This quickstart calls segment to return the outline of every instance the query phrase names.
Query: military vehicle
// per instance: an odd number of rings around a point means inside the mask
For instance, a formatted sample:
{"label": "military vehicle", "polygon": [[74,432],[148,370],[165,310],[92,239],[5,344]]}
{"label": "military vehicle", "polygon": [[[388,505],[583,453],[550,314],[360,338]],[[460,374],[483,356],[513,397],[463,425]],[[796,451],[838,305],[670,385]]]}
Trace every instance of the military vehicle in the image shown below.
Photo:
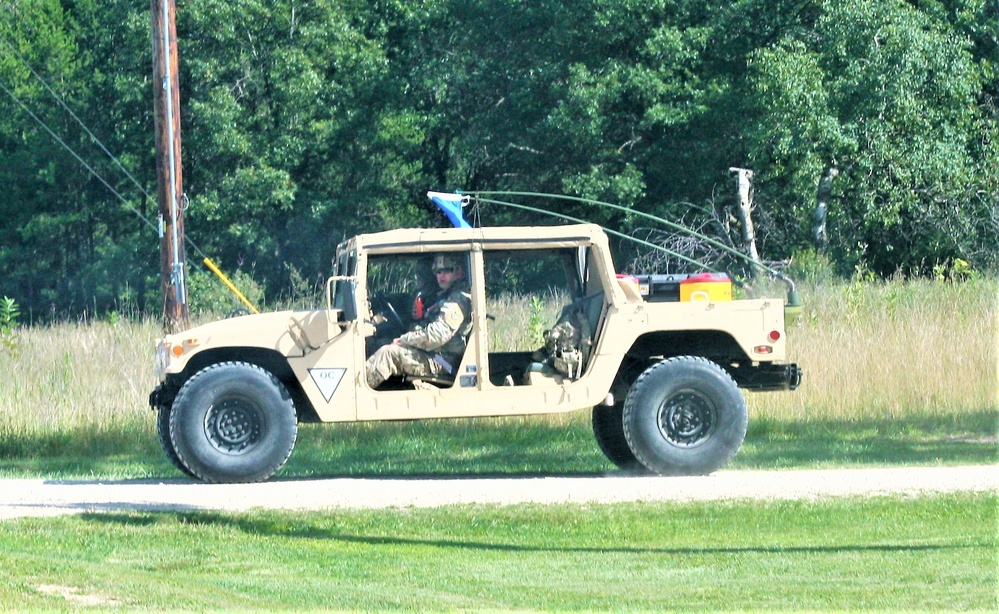
{"label": "military vehicle", "polygon": [[[156,352],[156,372],[160,382],[150,396],[162,447],[173,464],[188,475],[209,482],[248,482],[266,480],[285,464],[295,446],[298,424],[533,415],[590,410],[596,442],[611,462],[623,469],[670,475],[705,475],[725,465],[741,447],[747,428],[747,410],[742,391],[794,390],[802,379],[800,367],[788,361],[784,298],[732,298],[732,280],[717,274],[621,276],[614,269],[607,234],[597,225],[575,224],[563,226],[401,229],[356,236],[338,246],[334,274],[327,282],[325,310],[262,313],[220,320],[159,339]],[[414,299],[427,281],[432,258],[441,253],[465,259],[472,323],[464,354],[446,377],[401,377],[370,389],[365,378],[365,362],[374,349],[412,324]],[[504,324],[496,302],[510,296],[564,304],[542,343],[508,348],[491,332]]]}

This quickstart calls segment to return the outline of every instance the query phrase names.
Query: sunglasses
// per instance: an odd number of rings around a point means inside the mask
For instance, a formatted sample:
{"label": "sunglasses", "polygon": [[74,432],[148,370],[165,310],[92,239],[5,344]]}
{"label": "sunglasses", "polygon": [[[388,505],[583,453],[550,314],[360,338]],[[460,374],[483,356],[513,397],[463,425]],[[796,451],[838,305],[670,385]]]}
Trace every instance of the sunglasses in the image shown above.
{"label": "sunglasses", "polygon": [[445,268],[438,268],[434,270],[434,275],[445,273],[450,274],[454,272],[455,268],[453,267],[447,267]]}

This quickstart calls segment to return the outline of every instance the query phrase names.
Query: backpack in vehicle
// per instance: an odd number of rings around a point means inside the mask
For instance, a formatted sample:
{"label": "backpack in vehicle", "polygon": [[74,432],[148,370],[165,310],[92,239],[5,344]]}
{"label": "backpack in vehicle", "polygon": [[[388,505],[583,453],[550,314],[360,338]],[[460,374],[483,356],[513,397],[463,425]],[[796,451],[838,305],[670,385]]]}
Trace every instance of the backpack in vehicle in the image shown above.
{"label": "backpack in vehicle", "polygon": [[557,324],[544,333],[544,346],[535,353],[534,360],[550,366],[557,372],[573,380],[580,377],[593,346],[593,330],[587,312],[588,303],[582,301],[566,306]]}

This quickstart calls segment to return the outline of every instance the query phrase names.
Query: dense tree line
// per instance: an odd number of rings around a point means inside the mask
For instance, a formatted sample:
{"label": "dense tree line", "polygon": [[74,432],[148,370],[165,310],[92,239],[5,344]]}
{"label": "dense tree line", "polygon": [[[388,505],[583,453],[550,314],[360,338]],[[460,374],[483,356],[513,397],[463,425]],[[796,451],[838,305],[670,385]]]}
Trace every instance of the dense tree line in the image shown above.
{"label": "dense tree line", "polygon": [[[424,199],[427,189],[512,190],[568,194],[617,203],[723,235],[721,206],[736,197],[730,167],[754,170],[759,251],[769,259],[819,259],[845,274],[860,266],[881,275],[918,274],[960,258],[978,269],[995,269],[999,255],[999,5],[993,0],[317,0],[178,0],[187,232],[192,240],[227,269],[248,272],[273,294],[326,274],[336,242],[354,233],[404,225],[445,225]],[[156,311],[158,267],[154,170],[149,6],[126,0],[3,0],[0,27],[0,176],[0,293],[15,297],[32,317],[130,306]],[[532,203],[643,236],[649,223],[629,214],[574,202]],[[553,223],[489,204],[476,211],[482,223]],[[824,237],[812,236],[817,194],[823,176],[828,188]],[[122,198],[116,196],[48,133],[29,111],[73,148]],[[76,115],[139,183],[137,187],[78,125]]]}

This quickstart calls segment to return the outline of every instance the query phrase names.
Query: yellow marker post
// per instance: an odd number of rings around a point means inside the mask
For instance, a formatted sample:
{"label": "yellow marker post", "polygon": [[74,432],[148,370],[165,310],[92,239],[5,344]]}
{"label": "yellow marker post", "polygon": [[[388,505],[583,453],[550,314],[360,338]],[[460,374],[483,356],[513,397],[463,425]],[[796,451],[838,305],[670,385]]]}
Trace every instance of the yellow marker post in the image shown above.
{"label": "yellow marker post", "polygon": [[203,261],[206,266],[219,277],[222,282],[227,286],[252,313],[256,314],[260,313],[227,277],[208,257],[205,257]]}

